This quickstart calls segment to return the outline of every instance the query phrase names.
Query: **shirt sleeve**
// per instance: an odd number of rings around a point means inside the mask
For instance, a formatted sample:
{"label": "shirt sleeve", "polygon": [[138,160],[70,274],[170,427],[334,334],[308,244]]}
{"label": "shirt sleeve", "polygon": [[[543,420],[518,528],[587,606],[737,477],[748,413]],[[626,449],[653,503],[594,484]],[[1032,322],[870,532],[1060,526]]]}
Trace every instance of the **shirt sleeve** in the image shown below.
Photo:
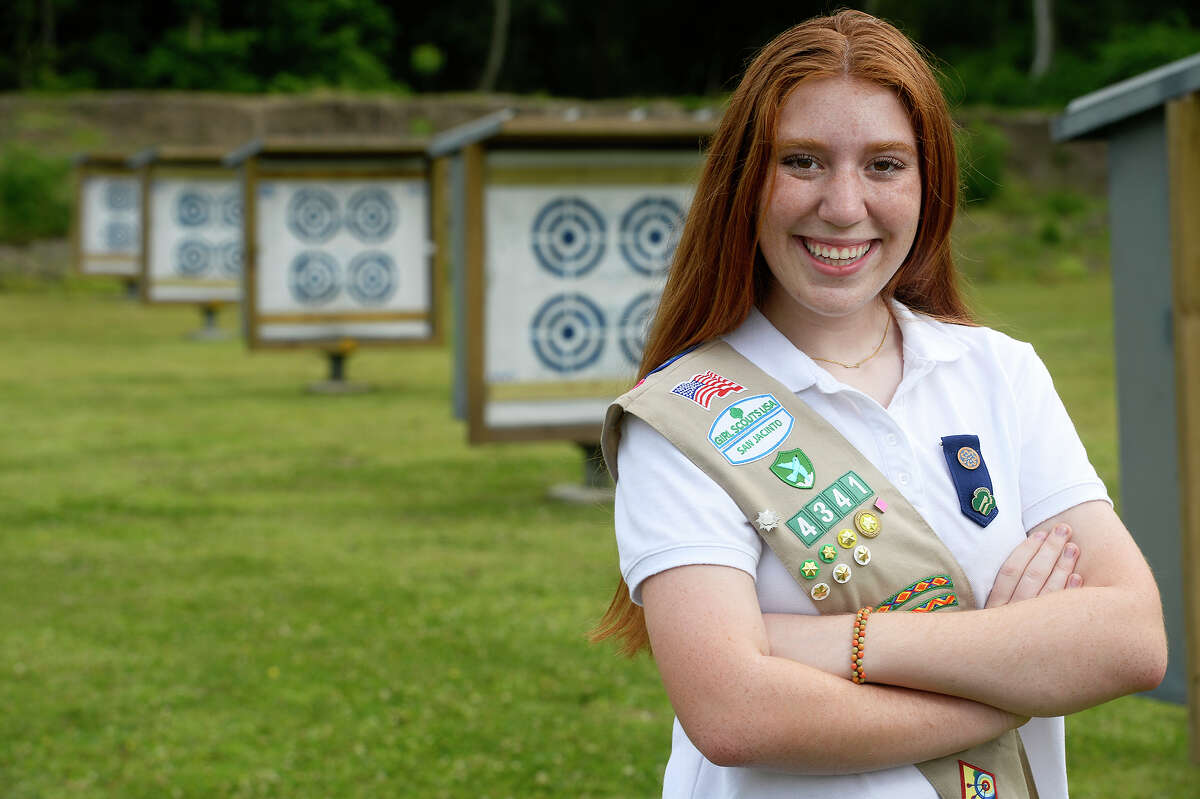
{"label": "shirt sleeve", "polygon": [[736,567],[755,577],[762,547],[759,537],[731,498],[707,475],[647,423],[629,414],[622,420],[622,434],[618,451],[618,473],[614,509],[614,522],[622,575],[629,587],[632,601],[641,605],[641,584],[647,577],[677,566],[703,564]]}
{"label": "shirt sleeve", "polygon": [[1019,417],[1021,449],[1019,486],[1023,504],[1022,521],[1027,531],[1049,518],[1086,501],[1101,500],[1111,503],[1106,488],[1089,460],[1085,449],[1045,366],[1029,344],[1021,344],[1020,367],[1014,375],[1013,388],[1020,412]]}

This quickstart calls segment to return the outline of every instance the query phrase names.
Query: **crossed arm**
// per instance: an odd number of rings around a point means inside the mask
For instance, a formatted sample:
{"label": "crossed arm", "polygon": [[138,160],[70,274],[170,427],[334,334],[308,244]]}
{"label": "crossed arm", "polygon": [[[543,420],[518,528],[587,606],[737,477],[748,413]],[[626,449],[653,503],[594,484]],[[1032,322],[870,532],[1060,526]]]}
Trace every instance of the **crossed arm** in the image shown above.
{"label": "crossed arm", "polygon": [[1166,645],[1157,590],[1146,564],[1125,527],[1106,503],[1089,501],[1048,520],[1039,530],[1066,527],[1079,555],[1075,563],[1044,552],[1066,552],[1066,536],[1030,537],[1004,565],[986,609],[940,614],[875,614],[869,621],[864,670],[871,684],[859,686],[848,681],[851,616],[762,615],[751,577],[740,570],[716,566],[689,566],[668,570],[646,580],[642,590],[648,628],[659,670],[682,726],[706,758],[720,765],[759,765],[806,773],[849,773],[930,759],[988,740],[1034,715],[1059,715],[1157,685],[1166,666]]}

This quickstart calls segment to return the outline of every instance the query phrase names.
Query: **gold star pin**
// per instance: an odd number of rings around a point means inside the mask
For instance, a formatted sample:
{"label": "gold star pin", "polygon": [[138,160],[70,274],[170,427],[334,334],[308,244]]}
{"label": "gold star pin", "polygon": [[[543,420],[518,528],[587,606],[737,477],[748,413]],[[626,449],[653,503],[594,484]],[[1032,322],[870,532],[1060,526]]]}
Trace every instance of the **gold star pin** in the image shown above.
{"label": "gold star pin", "polygon": [[851,577],[851,569],[847,564],[841,563],[835,566],[832,573],[834,580],[840,584],[843,584],[849,581]]}
{"label": "gold star pin", "polygon": [[844,548],[851,548],[857,543],[857,537],[853,530],[847,529],[842,529],[837,535],[837,540],[839,545]]}
{"label": "gold star pin", "polygon": [[822,547],[819,553],[821,560],[827,563],[830,563],[836,560],[837,556],[837,550],[834,546],[826,544]]}
{"label": "gold star pin", "polygon": [[854,550],[853,556],[856,563],[858,563],[861,567],[867,565],[870,561],[871,557],[871,553],[869,549],[866,545],[858,545]]}
{"label": "gold star pin", "polygon": [[854,524],[858,531],[864,536],[868,538],[874,538],[881,532],[881,524],[877,515],[868,510],[862,510],[855,514],[854,519]]}
{"label": "gold star pin", "polygon": [[802,562],[800,569],[800,573],[807,579],[814,579],[818,576],[820,569],[816,559],[809,559]]}
{"label": "gold star pin", "polygon": [[830,588],[827,584],[822,582],[814,585],[811,590],[810,594],[813,600],[820,601],[825,599],[829,596]]}

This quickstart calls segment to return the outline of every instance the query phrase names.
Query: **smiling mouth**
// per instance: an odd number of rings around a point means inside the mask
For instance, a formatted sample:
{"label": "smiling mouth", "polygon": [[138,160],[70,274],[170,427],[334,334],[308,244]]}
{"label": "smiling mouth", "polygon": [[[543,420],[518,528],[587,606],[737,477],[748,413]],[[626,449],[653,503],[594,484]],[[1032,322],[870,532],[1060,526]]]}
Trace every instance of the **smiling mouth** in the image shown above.
{"label": "smiling mouth", "polygon": [[831,266],[844,267],[863,257],[871,248],[871,242],[844,247],[833,246],[817,242],[804,237],[800,237],[806,249],[815,259]]}

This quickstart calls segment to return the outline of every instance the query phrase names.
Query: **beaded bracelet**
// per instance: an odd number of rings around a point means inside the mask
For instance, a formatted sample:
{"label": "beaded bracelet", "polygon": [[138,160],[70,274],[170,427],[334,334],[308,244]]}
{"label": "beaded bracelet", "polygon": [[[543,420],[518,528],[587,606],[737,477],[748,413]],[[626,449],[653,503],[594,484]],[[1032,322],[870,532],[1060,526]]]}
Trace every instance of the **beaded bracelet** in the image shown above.
{"label": "beaded bracelet", "polygon": [[865,637],[867,618],[872,611],[872,607],[864,607],[857,611],[855,619],[852,641],[852,654],[851,658],[852,674],[852,681],[856,684],[862,684],[866,682],[863,666],[863,659],[865,648]]}

